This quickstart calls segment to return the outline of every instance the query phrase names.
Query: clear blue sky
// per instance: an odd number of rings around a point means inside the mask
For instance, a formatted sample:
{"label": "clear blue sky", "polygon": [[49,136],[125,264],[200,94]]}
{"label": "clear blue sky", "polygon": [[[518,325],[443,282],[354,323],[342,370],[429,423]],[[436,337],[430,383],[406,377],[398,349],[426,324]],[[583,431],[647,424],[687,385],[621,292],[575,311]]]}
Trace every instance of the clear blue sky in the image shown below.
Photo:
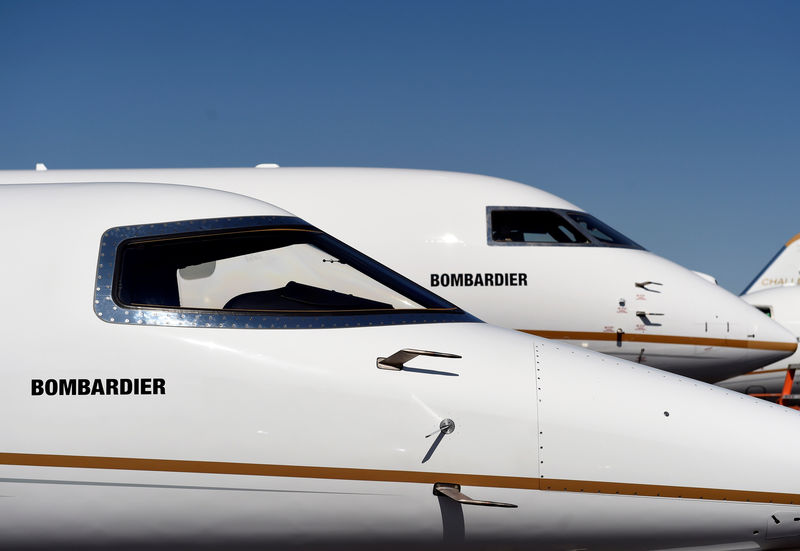
{"label": "clear blue sky", "polygon": [[549,190],[589,210],[655,252],[691,268],[714,274],[726,288],[738,293],[787,239],[800,229],[800,2],[678,1],[335,1],[0,1],[0,169],[28,169],[41,160],[51,168],[246,166],[275,161],[285,166],[377,166],[442,169],[483,173],[522,181]]}

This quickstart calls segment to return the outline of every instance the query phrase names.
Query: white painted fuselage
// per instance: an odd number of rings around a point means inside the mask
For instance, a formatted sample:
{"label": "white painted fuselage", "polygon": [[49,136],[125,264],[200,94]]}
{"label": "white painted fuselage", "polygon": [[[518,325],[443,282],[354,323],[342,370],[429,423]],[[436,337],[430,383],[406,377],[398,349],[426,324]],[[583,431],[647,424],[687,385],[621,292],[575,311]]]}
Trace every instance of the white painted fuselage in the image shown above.
{"label": "white painted fuselage", "polygon": [[554,195],[521,183],[478,175],[416,170],[328,168],[244,168],[236,169],[93,170],[0,171],[0,183],[122,181],[170,183],[225,190],[277,203],[490,323],[564,341],[589,349],[707,381],[716,381],[761,367],[791,355],[798,348],[794,336],[720,287],[690,271],[641,248],[604,242],[588,234],[583,243],[507,242],[492,233],[491,218],[495,210],[509,209],[564,213],[584,213],[580,208]]}
{"label": "white painted fuselage", "polygon": [[[101,184],[0,186],[0,217],[4,316],[0,320],[3,379],[0,396],[4,422],[0,428],[0,532],[4,545],[233,544],[305,544],[511,542],[538,549],[661,549],[709,545],[716,549],[791,549],[800,543],[800,482],[788,476],[800,446],[790,438],[779,457],[742,435],[783,436],[800,430],[799,413],[703,383],[561,343],[486,325],[450,306],[405,311],[291,313],[218,307],[199,308],[151,302],[125,304],[132,282],[147,286],[160,276],[148,263],[136,267],[137,247],[154,247],[156,262],[169,262],[184,243],[261,235],[286,231],[320,234],[284,211],[240,195],[176,185]],[[376,359],[409,348],[456,354],[461,358],[417,356],[401,371],[377,369]],[[458,484],[470,498],[515,504],[517,509],[464,505],[433,493],[434,483]],[[175,260],[179,277],[202,279],[215,270],[185,270],[184,260]],[[388,281],[427,301],[425,292],[390,274]],[[333,258],[317,266],[323,273],[340,267]],[[453,433],[438,431],[443,419],[454,421]],[[281,269],[298,269],[284,255]]]}

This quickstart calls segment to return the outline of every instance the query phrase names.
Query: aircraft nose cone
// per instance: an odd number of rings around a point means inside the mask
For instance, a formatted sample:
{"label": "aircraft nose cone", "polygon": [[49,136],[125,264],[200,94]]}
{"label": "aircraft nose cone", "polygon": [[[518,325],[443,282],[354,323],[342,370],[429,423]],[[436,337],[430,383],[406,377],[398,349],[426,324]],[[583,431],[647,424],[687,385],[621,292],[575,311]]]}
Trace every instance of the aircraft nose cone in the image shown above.
{"label": "aircraft nose cone", "polygon": [[748,345],[748,357],[758,363],[757,367],[778,361],[791,355],[798,349],[798,337],[779,323],[773,320],[754,307],[742,301],[744,308],[748,309],[746,322],[749,328],[746,335]]}
{"label": "aircraft nose cone", "polygon": [[786,328],[751,305],[720,288],[714,287],[708,291],[702,304],[705,308],[703,315],[706,321],[700,327],[705,329],[698,341],[700,345],[696,349],[697,355],[706,357],[709,367],[701,376],[694,377],[707,382],[716,382],[760,368],[792,355],[798,347],[797,337]]}
{"label": "aircraft nose cone", "polygon": [[[735,360],[737,375],[741,375],[779,361],[792,355],[797,350],[798,341],[795,335],[780,324],[746,302],[740,300],[728,311],[727,318],[735,321],[726,323],[722,329],[724,333],[724,347],[728,352],[729,360]],[[731,370],[719,369],[713,375],[703,379],[708,382],[718,382],[731,377]]]}

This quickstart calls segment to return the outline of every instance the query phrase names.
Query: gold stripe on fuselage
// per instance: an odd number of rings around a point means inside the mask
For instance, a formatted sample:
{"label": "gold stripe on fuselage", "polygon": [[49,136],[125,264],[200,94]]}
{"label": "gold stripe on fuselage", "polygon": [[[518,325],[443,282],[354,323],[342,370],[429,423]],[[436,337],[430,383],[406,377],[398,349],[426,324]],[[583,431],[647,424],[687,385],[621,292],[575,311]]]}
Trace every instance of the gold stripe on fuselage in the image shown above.
{"label": "gold stripe on fuselage", "polygon": [[760,350],[770,350],[794,352],[797,348],[797,343],[787,343],[781,342],[715,338],[689,337],[665,335],[626,333],[564,331],[519,329],[519,331],[549,339],[562,340],[601,341],[616,341],[621,337],[622,342],[632,342],[662,344],[673,344],[751,349]]}
{"label": "gold stripe on fuselage", "polygon": [[120,470],[240,475],[341,480],[432,484],[438,482],[459,484],[465,486],[493,487],[515,489],[637,496],[783,504],[800,504],[800,495],[784,493],[613,482],[572,480],[468,474],[331,467],[282,465],[205,461],[39,454],[0,453],[0,465]]}

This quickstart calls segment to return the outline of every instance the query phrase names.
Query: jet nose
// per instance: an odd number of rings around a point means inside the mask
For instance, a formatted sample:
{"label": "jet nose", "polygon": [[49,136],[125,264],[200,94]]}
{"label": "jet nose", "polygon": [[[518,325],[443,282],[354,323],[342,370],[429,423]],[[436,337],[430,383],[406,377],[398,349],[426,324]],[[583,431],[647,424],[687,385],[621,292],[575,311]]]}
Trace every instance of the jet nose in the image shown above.
{"label": "jet nose", "polygon": [[695,358],[705,360],[705,367],[701,374],[687,372],[681,373],[708,382],[717,382],[733,376],[749,372],[787,357],[794,353],[798,345],[797,337],[784,327],[745,301],[722,288],[696,278],[697,288],[693,293],[695,325],[700,331],[695,340]]}
{"label": "jet nose", "polygon": [[[743,309],[741,316],[744,320],[744,341],[746,345],[747,355],[746,362],[751,365],[751,370],[776,362],[790,356],[798,349],[798,337],[779,323],[773,320],[753,306],[741,300]],[[739,335],[734,335],[734,339],[738,339]]]}

